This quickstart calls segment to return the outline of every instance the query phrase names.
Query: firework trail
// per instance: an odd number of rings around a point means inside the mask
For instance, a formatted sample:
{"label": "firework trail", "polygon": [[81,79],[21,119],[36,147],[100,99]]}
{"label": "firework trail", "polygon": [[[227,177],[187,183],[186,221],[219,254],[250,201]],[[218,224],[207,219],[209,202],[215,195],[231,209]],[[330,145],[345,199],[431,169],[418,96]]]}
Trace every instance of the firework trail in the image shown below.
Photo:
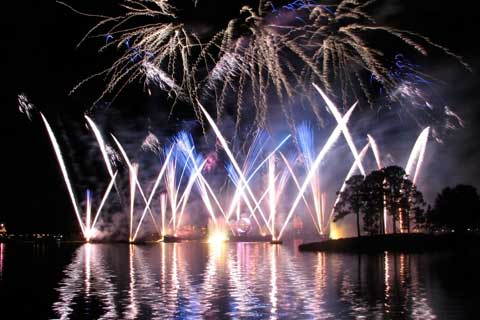
{"label": "firework trail", "polygon": [[100,131],[94,122],[89,116],[85,115],[85,119],[86,119],[96,138],[103,158],[109,174],[111,178],[113,177],[114,173],[113,174],[113,169],[110,160],[111,160],[109,155],[106,149],[106,145],[102,135]]}
{"label": "firework trail", "polygon": [[89,241],[92,234],[91,221],[91,194],[90,190],[87,189],[87,197],[86,202],[87,200],[86,207],[86,214],[85,233],[85,238],[88,242]]}
{"label": "firework trail", "polygon": [[[235,169],[240,179],[240,181],[245,188],[248,193],[241,192],[243,198],[247,206],[252,213],[254,212],[247,195],[248,194],[257,205],[258,203],[255,196],[249,185],[247,180],[233,154],[227,142],[217,126],[215,122],[204,108],[199,102],[197,102],[199,107],[203,113],[208,122],[214,131],[216,136],[228,157],[232,165]],[[267,219],[260,206],[259,205],[258,210],[264,222],[268,227],[271,234],[272,232],[268,224]]]}
{"label": "firework trail", "polygon": [[[285,164],[285,166],[289,172],[292,179],[299,193],[301,189],[301,186],[292,166],[290,161],[281,153],[280,154]],[[316,218],[316,214],[313,213],[313,211],[310,206],[308,201],[305,196],[305,193],[302,193],[302,199],[304,204],[307,209],[316,229],[319,234],[322,234],[322,227],[318,225],[317,219]]]}
{"label": "firework trail", "polygon": [[[314,136],[313,129],[305,123],[298,128],[297,133],[297,138],[302,154],[305,168],[307,173],[312,170],[312,166],[314,161],[315,146],[314,141]],[[320,180],[320,176],[317,172],[313,177],[310,183],[310,188],[314,206],[314,216],[313,220],[315,225],[319,226],[320,234],[322,234],[323,218],[323,213],[321,210],[321,199]]]}
{"label": "firework trail", "polygon": [[[112,134],[111,135],[111,136],[120,151],[121,154],[123,158],[127,165],[130,174],[134,171],[136,170],[133,165],[128,156],[125,150],[121,144],[116,137]],[[130,183],[135,183],[136,187],[139,191],[145,204],[149,203],[148,202],[142,187],[141,186],[138,180],[138,178],[136,174],[135,173],[133,181],[130,178]],[[146,207],[149,209],[147,209],[153,222],[158,233],[160,233],[159,229],[152,211],[151,210],[149,206]]]}
{"label": "firework trail", "polygon": [[268,163],[268,191],[268,202],[270,214],[271,226],[270,228],[272,232],[272,239],[273,241],[277,240],[275,232],[275,222],[277,202],[277,197],[276,192],[277,194],[276,186],[275,181],[276,183],[276,175],[275,157],[270,157]]}
{"label": "firework trail", "polygon": [[[267,138],[264,132],[262,131],[257,134],[257,137],[248,152],[244,164],[242,172],[245,177],[248,185],[253,180],[256,175],[262,168],[290,138],[288,134],[275,148],[272,152],[271,152],[254,168],[256,162],[261,153],[264,149]],[[240,199],[243,199],[250,211],[250,213],[260,227],[259,222],[255,214],[255,211],[259,210],[261,214],[260,202],[254,198],[255,206],[253,209],[245,193],[246,186],[241,180],[237,171],[231,162],[227,167],[228,176],[235,186],[235,192],[231,201],[229,210],[227,214],[227,221],[228,221],[236,208],[237,212],[237,221],[240,214],[239,213]]]}
{"label": "firework trail", "polygon": [[[96,139],[106,166],[106,167],[111,179],[115,178],[114,177],[114,171],[112,165],[112,152],[109,153],[107,146],[100,131],[95,123],[89,116],[86,115],[84,116],[93,132]],[[120,201],[123,206],[123,201],[118,187],[115,182],[115,188]]]}
{"label": "firework trail", "polygon": [[[417,140],[413,148],[406,166],[405,170],[407,174],[411,177],[413,177],[412,181],[415,185],[419,176],[424,159],[427,144],[430,132],[430,127],[427,127],[422,131]],[[413,172],[415,162],[416,163],[415,170]]]}
{"label": "firework trail", "polygon": [[359,157],[358,152],[352,138],[348,128],[345,123],[342,123],[342,117],[340,113],[337,108],[324,92],[315,84],[312,84],[315,88],[321,95],[339,125],[341,124],[342,132],[353,155],[357,164],[357,165],[363,176],[365,176],[365,170],[361,161]]}
{"label": "firework trail", "polygon": [[[264,162],[256,168],[254,167],[257,161],[260,157],[265,148],[269,138],[264,130],[258,130],[254,137],[243,162],[242,171],[246,177],[248,177],[247,181],[250,182],[250,181],[262,167],[266,162]],[[229,210],[227,216],[227,221],[230,217],[236,209],[237,221],[240,219],[241,204],[240,200],[244,197],[244,189],[234,166],[231,163],[226,166],[228,176],[235,187],[235,192],[231,201]],[[258,208],[260,200],[254,208],[254,212]],[[257,224],[259,223],[252,211],[251,213],[254,217]]]}
{"label": "firework trail", "polygon": [[[203,169],[207,163],[208,159],[204,159],[203,156],[197,154],[194,145],[192,136],[185,132],[181,132],[176,136],[175,141],[181,161],[183,161],[184,166],[184,170],[187,169],[190,179],[196,186],[202,200],[215,225],[217,224],[213,205],[210,198],[212,198],[218,208],[225,217],[225,213],[223,208],[214,192],[202,173]],[[188,200],[186,197],[184,201]],[[186,207],[184,203],[183,208]]]}
{"label": "firework trail", "polygon": [[[198,170],[195,171],[195,174],[192,174],[189,179],[182,196],[179,201],[181,204],[180,214],[178,220],[176,229],[178,229],[181,224],[182,220],[185,210],[187,204],[193,187],[198,178],[202,171],[205,166],[206,162],[205,161],[199,165]],[[208,211],[213,222],[216,223],[216,218],[213,210],[209,210],[211,207],[211,205],[206,205]],[[205,203],[209,203],[209,200],[203,198],[206,194],[202,193],[202,200]]]}
{"label": "firework trail", "polygon": [[51,127],[45,116],[40,111],[40,114],[46,128],[60,168],[72,203],[74,210],[76,216],[80,227],[83,234],[85,235],[85,229],[74,193],[68,173],[61,151],[60,147]]}
{"label": "firework trail", "polygon": [[[240,167],[238,159],[240,155],[234,156],[220,130],[206,110],[199,104],[201,110],[214,131],[229,160],[226,170],[229,177],[235,187],[228,212],[224,211],[215,192],[202,173],[209,159],[197,153],[192,136],[184,131],[171,140],[171,145],[165,149],[165,159],[147,199],[138,180],[138,164],[131,162],[122,146],[116,138],[112,136],[129,169],[130,183],[129,242],[135,242],[148,211],[157,229],[156,221],[151,210],[151,204],[160,184],[165,180],[167,192],[160,195],[160,204],[162,223],[161,235],[165,235],[167,226],[171,225],[174,234],[179,227],[193,188],[195,185],[210,216],[217,228],[216,209],[220,210],[232,232],[236,231],[228,220],[237,210],[237,224],[241,218],[240,207],[244,203],[250,211],[249,220],[253,217],[261,230],[268,229],[274,241],[280,239],[300,202],[304,202],[317,230],[321,234],[327,229],[332,217],[325,217],[325,194],[320,191],[319,175],[320,167],[324,159],[341,136],[349,137],[347,124],[357,104],[352,105],[343,118],[331,101],[326,100],[332,115],[340,115],[335,128],[319,152],[316,153],[312,129],[305,124],[298,128],[298,138],[301,155],[296,154],[289,160],[280,152],[280,148],[289,140],[290,135],[286,136],[279,144],[269,147],[269,137],[263,130],[258,132]],[[118,172],[114,172],[95,215],[92,215],[92,194],[88,189],[84,222],[82,219],[59,145],[46,118],[40,113],[48,133],[63,175],[82,232],[87,242],[95,236],[95,227],[105,203],[114,185]],[[431,129],[428,127],[422,131],[415,143],[406,167],[406,173],[412,176],[415,184],[421,172],[429,136]],[[344,191],[348,179],[360,168],[369,149],[373,152],[378,169],[382,167],[380,152],[375,140],[371,135],[367,135],[368,142],[356,157],[339,192]],[[277,227],[279,223],[278,206],[290,177],[296,185],[298,192],[278,232]],[[87,121],[95,134],[105,160],[110,159],[106,145],[98,129],[90,118],[86,117]],[[259,199],[252,193],[260,188],[252,183],[259,172],[264,172],[264,189]],[[145,205],[138,221],[135,217],[135,200],[137,189],[142,195]],[[303,159],[306,172],[305,180],[300,183],[293,168],[299,159]],[[144,143],[148,149],[159,147],[156,138],[149,135]],[[312,190],[314,210],[312,210],[306,198],[308,188]],[[166,211],[169,203],[171,208],[171,223],[166,222]],[[262,207],[268,209],[268,214],[264,213]],[[350,152],[357,152],[354,145]],[[279,155],[284,165],[279,164]],[[182,180],[188,176],[186,184]],[[338,203],[339,197],[335,201],[334,207]],[[257,217],[257,213],[261,215],[261,221]]]}
{"label": "firework trail", "polygon": [[368,133],[367,137],[373,152],[378,170],[379,170],[384,167],[383,166],[381,159],[380,152],[377,144],[374,138],[369,134]]}
{"label": "firework trail", "polygon": [[[93,231],[95,230],[95,226],[98,219],[107,200],[112,188],[115,184],[115,180],[117,176],[118,172],[115,172],[106,190],[99,206],[94,217],[93,221],[91,225],[90,233],[90,237],[94,236]],[[89,238],[87,238],[88,242]]]}
{"label": "firework trail", "polygon": [[174,93],[179,98],[184,98],[183,96],[182,89],[176,84],[174,79],[172,78],[165,72],[153,64],[149,62],[143,62],[142,66],[143,65],[145,72],[146,81],[147,85],[151,83],[155,84],[159,88],[164,91],[170,91]]}
{"label": "firework trail", "polygon": [[137,176],[138,166],[135,162],[130,169],[129,171],[130,191],[130,204],[129,225],[129,242],[133,242],[133,227],[135,199],[136,189]]}
{"label": "firework trail", "polygon": [[135,241],[143,221],[152,201],[157,189],[158,188],[167,168],[167,167],[170,162],[170,158],[172,153],[172,149],[170,149],[166,154],[165,160],[164,163],[161,168],[157,178],[151,191],[147,202],[143,211],[139,222],[136,229],[133,237],[132,240]]}
{"label": "firework trail", "polygon": [[[176,157],[173,158],[175,159],[167,163],[167,173],[165,177],[165,184],[170,205],[171,215],[171,222],[173,227],[172,230],[173,236],[176,236],[176,221],[178,206],[178,196],[180,185],[176,178],[177,164]],[[171,151],[174,149],[171,147]]]}
{"label": "firework trail", "polygon": [[301,187],[299,192],[293,203],[285,221],[280,231],[278,238],[281,238],[286,227],[296,209],[311,181],[315,177],[316,171],[319,167],[325,156],[330,150],[333,145],[338,139],[343,129],[343,126],[347,124],[357,104],[354,104],[347,112],[327,140],[327,141],[317,156]]}
{"label": "firework trail", "polygon": [[162,237],[165,237],[166,233],[166,220],[167,202],[167,195],[166,193],[162,193],[161,195],[160,193],[160,203],[161,211],[162,233]]}

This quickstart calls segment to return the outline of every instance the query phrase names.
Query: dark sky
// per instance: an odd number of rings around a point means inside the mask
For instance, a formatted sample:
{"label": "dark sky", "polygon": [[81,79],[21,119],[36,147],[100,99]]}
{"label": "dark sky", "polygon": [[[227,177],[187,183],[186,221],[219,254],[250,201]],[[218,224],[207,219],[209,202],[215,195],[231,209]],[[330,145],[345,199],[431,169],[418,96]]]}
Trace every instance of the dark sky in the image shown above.
{"label": "dark sky", "polygon": [[[38,118],[31,122],[23,115],[18,112],[17,95],[23,93],[52,119],[62,118],[79,119],[99,92],[101,80],[72,96],[67,93],[81,80],[105,66],[109,57],[97,53],[98,42],[92,41],[79,48],[75,46],[95,20],[77,15],[51,0],[18,0],[3,4],[0,22],[2,33],[0,54],[2,66],[2,86],[0,91],[3,114],[0,121],[2,184],[0,219],[5,219],[14,230],[39,231],[75,229],[73,215],[55,159],[44,129]],[[455,1],[422,0],[418,1],[379,1],[384,22],[421,33],[446,46],[463,57],[472,65],[473,73],[468,73],[445,56],[435,53],[431,56],[430,70],[445,83],[443,94],[459,114],[467,121],[466,128],[458,131],[452,136],[446,139],[445,144],[432,147],[428,159],[430,166],[426,180],[432,182],[431,190],[439,190],[444,186],[459,183],[470,183],[480,186],[480,141],[478,137],[480,122],[480,95],[478,75],[480,65],[478,39],[480,15],[473,1],[461,0]],[[201,0],[207,8],[199,14],[201,23],[219,24],[237,11],[239,4],[234,1]],[[141,91],[141,86],[133,85],[113,107],[143,108],[149,103]],[[70,0],[70,4],[85,11],[104,13],[112,11],[117,1]],[[185,16],[192,17],[194,12],[188,12]]]}

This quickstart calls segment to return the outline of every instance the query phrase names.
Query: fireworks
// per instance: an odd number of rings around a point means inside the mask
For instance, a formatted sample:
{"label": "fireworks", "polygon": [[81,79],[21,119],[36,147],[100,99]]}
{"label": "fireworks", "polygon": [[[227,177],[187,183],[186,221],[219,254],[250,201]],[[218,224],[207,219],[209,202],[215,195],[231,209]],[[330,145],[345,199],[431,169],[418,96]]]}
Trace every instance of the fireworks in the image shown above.
{"label": "fireworks", "polygon": [[[186,30],[183,24],[175,22],[176,18],[173,8],[167,0],[126,0],[120,5],[124,10],[124,14],[112,17],[106,16],[96,16],[102,20],[88,32],[82,42],[89,37],[100,36],[105,37],[105,45],[99,50],[102,51],[115,47],[123,51],[121,57],[105,70],[86,79],[77,85],[72,91],[76,90],[80,85],[94,77],[101,75],[111,79],[99,98],[103,98],[110,94],[116,95],[129,83],[136,80],[144,79],[145,84],[153,83],[161,88],[173,94],[177,97],[182,97],[184,92],[190,94],[194,92],[195,85],[188,72],[192,69],[191,60],[192,50],[200,45],[197,37]],[[137,22],[149,20],[145,25]],[[101,31],[102,27],[106,29],[105,33]]]}
{"label": "fireworks", "polygon": [[88,242],[93,237],[96,223],[113,186],[114,185],[117,174],[116,172],[112,174],[111,180],[102,199],[92,222],[91,215],[91,193],[87,189],[87,195],[86,216],[85,223],[82,219],[79,207],[77,203],[71,182],[60,147],[51,127],[45,116],[41,112],[40,114],[46,128],[58,162],[73,206],[76,217],[84,237]]}
{"label": "fireworks", "polygon": [[[413,148],[407,164],[405,170],[408,175],[412,177],[412,181],[415,185],[418,178],[421,170],[424,159],[427,144],[430,133],[430,127],[426,127],[428,128],[424,129],[418,138]],[[413,166],[416,161],[416,167],[413,171]]]}
{"label": "fireworks", "polygon": [[32,116],[31,114],[34,109],[35,111],[35,108],[33,104],[31,104],[27,97],[23,94],[19,94],[21,95],[18,95],[18,99],[19,111],[27,116],[29,120],[32,120]]}
{"label": "fireworks", "polygon": [[290,2],[260,0],[243,6],[238,15],[222,26],[212,26],[210,33],[198,29],[187,19],[183,19],[180,13],[168,0],[124,0],[120,5],[125,12],[118,16],[97,16],[102,20],[88,32],[84,40],[89,37],[102,36],[106,42],[100,51],[116,46],[122,54],[110,67],[96,75],[106,76],[108,83],[101,96],[116,95],[129,83],[138,80],[143,81],[147,87],[154,85],[170,94],[173,98],[187,100],[193,105],[198,119],[203,123],[203,115],[195,100],[214,98],[217,118],[222,119],[228,101],[232,101],[236,110],[236,130],[240,129],[248,105],[252,105],[255,111],[254,127],[266,127],[272,105],[279,105],[291,129],[296,130],[292,104],[296,98],[307,99],[316,118],[323,124],[323,115],[313,102],[310,83],[317,82],[332,97],[335,91],[344,106],[360,92],[372,103],[373,97],[366,78],[370,78],[386,92],[390,100],[408,97],[421,97],[422,93],[416,83],[427,81],[427,77],[418,72],[399,53],[395,59],[395,70],[391,68],[381,49],[368,40],[374,36],[396,40],[421,55],[426,55],[429,48],[436,48],[455,58],[468,68],[461,58],[447,49],[416,33],[378,24],[369,12],[375,1],[339,0],[335,4],[309,0]]}
{"label": "fireworks", "polygon": [[[320,237],[330,232],[331,216],[327,216],[325,193],[320,182],[325,159],[343,134],[354,160],[346,177],[345,182],[358,170],[365,176],[366,171],[363,165],[367,152],[371,148],[378,169],[382,166],[380,151],[373,136],[367,135],[368,143],[358,153],[347,125],[357,104],[354,104],[343,116],[322,91],[318,89],[338,124],[317,152],[312,128],[307,125],[300,126],[297,135],[301,153],[293,153],[286,158],[282,150],[290,138],[289,134],[279,143],[272,144],[270,135],[263,131],[259,131],[242,162],[240,155],[234,155],[220,129],[207,111],[200,104],[199,107],[213,130],[219,143],[217,152],[224,152],[227,157],[226,173],[234,189],[227,188],[227,194],[216,189],[204,174],[211,155],[205,157],[197,152],[192,136],[185,132],[179,133],[162,148],[156,138],[151,133],[141,145],[164,151],[160,157],[160,168],[147,197],[139,180],[140,165],[130,160],[124,148],[115,136],[111,136],[126,165],[129,178],[129,207],[124,209],[128,212],[128,238],[130,242],[138,241],[145,226],[145,218],[148,214],[160,237],[175,237],[185,215],[193,215],[203,211],[207,214],[211,228],[210,241],[217,243],[226,240],[230,231],[233,236],[253,231],[255,222],[259,234],[268,233],[274,243],[280,243],[292,219],[301,217],[303,212],[309,213]],[[96,226],[118,174],[110,165],[111,158],[99,129],[91,118],[85,117],[96,138],[107,169],[112,171],[111,178],[96,213],[92,215],[92,193],[88,190],[84,220],[77,203],[74,191],[60,147],[46,118],[40,113],[52,144],[81,230],[87,242],[94,239],[97,231]],[[431,128],[425,128],[419,136],[406,166],[406,170],[416,184],[421,172]],[[158,195],[160,199],[161,230],[158,226],[152,204]],[[203,207],[189,208],[191,194],[196,194],[201,200]],[[143,202],[141,215],[137,215],[138,203],[135,199],[138,192]],[[292,196],[287,195],[286,190],[292,190],[291,183],[296,191]],[[245,214],[240,210],[244,206],[249,210]],[[304,165],[299,171],[300,164]]]}
{"label": "fireworks", "polygon": [[161,150],[160,143],[158,139],[153,133],[149,132],[149,133],[142,144],[141,149],[145,151],[149,150],[155,153],[157,153]]}

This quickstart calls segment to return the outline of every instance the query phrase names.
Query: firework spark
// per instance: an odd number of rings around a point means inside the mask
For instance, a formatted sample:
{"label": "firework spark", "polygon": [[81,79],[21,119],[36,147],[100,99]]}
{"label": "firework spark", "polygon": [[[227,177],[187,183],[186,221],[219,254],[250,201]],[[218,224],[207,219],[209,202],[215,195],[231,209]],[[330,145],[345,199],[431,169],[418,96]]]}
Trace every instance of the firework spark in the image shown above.
{"label": "firework spark", "polygon": [[24,94],[20,94],[19,96],[18,94],[18,101],[19,111],[27,116],[27,117],[31,122],[32,118],[32,113],[35,109],[35,107]]}
{"label": "firework spark", "polygon": [[295,1],[289,4],[279,1],[258,0],[258,6],[244,5],[239,14],[223,26],[215,26],[216,32],[196,33],[196,28],[177,14],[182,11],[173,7],[168,0],[125,0],[120,4],[124,11],[122,15],[112,17],[95,15],[102,20],[86,34],[85,38],[98,36],[105,37],[106,44],[101,50],[116,47],[122,51],[121,56],[109,68],[93,76],[106,76],[108,83],[100,98],[111,94],[115,96],[127,85],[136,80],[143,80],[146,87],[154,85],[172,94],[175,98],[191,101],[198,119],[203,124],[202,112],[195,103],[197,99],[214,97],[217,118],[222,119],[228,101],[233,100],[236,110],[236,133],[240,128],[249,104],[255,109],[254,127],[266,127],[268,120],[268,114],[274,104],[280,107],[291,129],[295,128],[292,103],[295,98],[308,99],[312,111],[319,121],[323,123],[323,115],[313,102],[312,92],[309,83],[318,82],[330,96],[336,91],[344,105],[360,91],[372,103],[372,97],[368,84],[364,79],[369,75],[387,92],[390,99],[420,94],[412,83],[423,77],[412,71],[410,66],[400,58],[396,59],[396,64],[403,74],[410,74],[414,79],[402,77],[392,71],[381,50],[368,40],[373,36],[396,39],[421,55],[426,55],[429,48],[435,48],[456,59],[468,68],[461,58],[442,46],[419,34],[378,24],[369,12],[375,0],[365,1],[340,0],[335,4],[326,5],[316,1]]}
{"label": "firework spark", "polygon": [[[76,90],[86,82],[97,76],[106,76],[109,80],[108,84],[97,101],[113,93],[114,97],[128,84],[136,80],[144,79],[146,85],[153,83],[163,90],[173,93],[177,97],[182,97],[184,91],[191,95],[195,92],[195,85],[189,73],[192,68],[191,62],[192,50],[200,45],[199,40],[195,35],[188,32],[183,24],[176,22],[175,8],[166,0],[124,0],[120,5],[125,12],[118,16],[95,16],[101,19],[85,36],[80,43],[91,37],[104,37],[106,43],[99,51],[103,51],[115,47],[124,51],[121,57],[108,68],[80,82],[72,91]],[[64,3],[59,2],[80,14],[90,16],[74,9]],[[188,97],[194,99],[193,95]]]}
{"label": "firework spark", "polygon": [[141,149],[144,151],[151,151],[157,154],[161,149],[159,140],[158,139],[153,133],[149,132],[149,133],[142,144]]}

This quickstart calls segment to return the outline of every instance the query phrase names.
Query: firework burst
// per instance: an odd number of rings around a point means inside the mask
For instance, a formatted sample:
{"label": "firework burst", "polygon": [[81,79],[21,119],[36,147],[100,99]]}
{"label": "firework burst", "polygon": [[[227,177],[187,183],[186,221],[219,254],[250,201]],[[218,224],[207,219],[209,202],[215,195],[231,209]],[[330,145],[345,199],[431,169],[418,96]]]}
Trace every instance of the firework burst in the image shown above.
{"label": "firework burst", "polygon": [[334,4],[324,4],[320,1],[303,0],[291,2],[258,0],[243,6],[238,15],[222,26],[207,26],[207,32],[177,15],[178,10],[167,0],[124,0],[121,5],[125,12],[121,15],[113,17],[97,16],[102,20],[86,35],[104,37],[106,42],[101,51],[111,47],[120,48],[121,55],[109,68],[95,75],[106,76],[108,83],[101,96],[116,95],[128,84],[136,80],[142,81],[147,89],[153,85],[167,92],[176,99],[182,99],[192,104],[197,117],[203,125],[203,115],[196,103],[196,99],[214,101],[217,119],[221,119],[228,106],[236,115],[236,133],[241,127],[250,104],[254,110],[254,121],[247,121],[252,128],[266,127],[272,106],[280,108],[291,129],[295,128],[293,101],[306,99],[319,122],[323,124],[323,114],[312,100],[315,96],[310,83],[318,83],[329,96],[333,96],[344,105],[349,105],[351,99],[362,95],[373,105],[374,96],[371,87],[366,79],[371,78],[387,93],[387,97],[394,100],[405,95],[419,95],[411,81],[406,82],[392,71],[383,51],[372,39],[387,39],[396,40],[421,55],[427,55],[428,48],[436,48],[455,58],[468,68],[461,58],[446,48],[419,34],[377,23],[371,13],[375,0],[339,0]]}
{"label": "firework burst", "polygon": [[[122,52],[120,57],[108,68],[80,82],[72,91],[73,92],[86,82],[97,76],[103,76],[108,80],[108,84],[97,101],[110,95],[117,96],[126,85],[137,80],[144,82],[145,86],[153,84],[177,98],[193,98],[192,94],[195,90],[195,85],[192,81],[193,77],[189,77],[189,72],[192,68],[191,62],[192,50],[200,45],[199,39],[192,33],[186,30],[182,23],[178,23],[174,12],[175,8],[170,5],[167,0],[124,0],[120,5],[124,10],[124,14],[117,16],[94,16],[101,19],[86,35],[80,43],[90,37],[104,37],[105,45],[101,47],[100,52],[114,47]],[[77,13],[90,16],[76,10]]]}

